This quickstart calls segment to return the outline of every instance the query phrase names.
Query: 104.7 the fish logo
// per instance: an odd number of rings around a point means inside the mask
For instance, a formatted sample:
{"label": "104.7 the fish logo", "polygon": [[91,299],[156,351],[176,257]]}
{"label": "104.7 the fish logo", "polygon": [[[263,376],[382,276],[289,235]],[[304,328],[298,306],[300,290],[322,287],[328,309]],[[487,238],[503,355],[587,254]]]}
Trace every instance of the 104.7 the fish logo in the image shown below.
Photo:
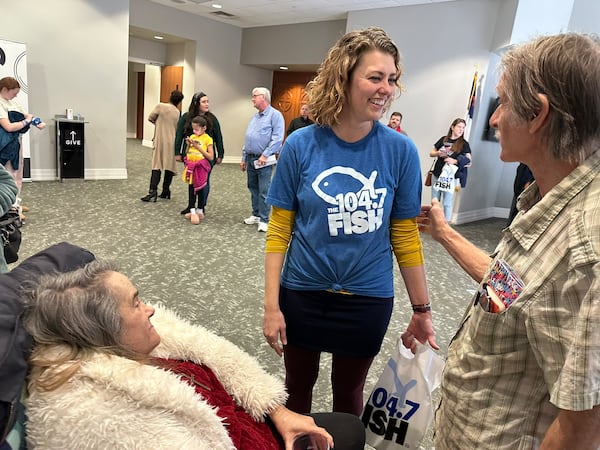
{"label": "104.7 the fish logo", "polygon": [[377,178],[377,171],[373,171],[368,178],[353,168],[341,166],[334,166],[320,173],[312,183],[312,188],[317,195],[332,206],[327,208],[328,225],[330,236],[337,236],[341,233],[345,235],[373,232],[381,227],[383,223],[383,206],[387,192],[387,188],[375,188],[375,182]]}
{"label": "104.7 the fish logo", "polygon": [[366,429],[375,435],[380,436],[385,441],[401,445],[405,445],[411,419],[421,406],[419,402],[412,401],[407,398],[409,391],[417,386],[417,380],[411,379],[404,385],[397,375],[397,363],[391,358],[388,362],[388,373],[393,376],[394,391],[388,391],[385,387],[379,386],[374,390],[365,406],[361,419]]}

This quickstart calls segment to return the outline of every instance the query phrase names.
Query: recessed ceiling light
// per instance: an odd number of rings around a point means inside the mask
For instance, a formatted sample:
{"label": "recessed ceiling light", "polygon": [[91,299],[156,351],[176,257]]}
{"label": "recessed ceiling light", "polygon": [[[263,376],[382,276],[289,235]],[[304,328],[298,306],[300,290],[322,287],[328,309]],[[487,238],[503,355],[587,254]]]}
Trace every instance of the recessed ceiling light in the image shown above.
{"label": "recessed ceiling light", "polygon": [[279,69],[282,70],[288,70],[288,67],[286,66],[280,66]]}
{"label": "recessed ceiling light", "polygon": [[213,8],[220,9],[222,8],[222,5],[220,4],[215,3],[211,5]]}
{"label": "recessed ceiling light", "polygon": [[158,40],[163,40],[164,38],[164,37],[159,35],[155,35],[154,38]]}

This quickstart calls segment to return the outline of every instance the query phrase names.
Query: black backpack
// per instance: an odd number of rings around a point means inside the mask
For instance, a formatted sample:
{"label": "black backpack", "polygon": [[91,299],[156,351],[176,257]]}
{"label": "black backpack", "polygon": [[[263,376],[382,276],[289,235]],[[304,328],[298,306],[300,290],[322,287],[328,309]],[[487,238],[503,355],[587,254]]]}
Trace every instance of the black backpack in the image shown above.
{"label": "black backpack", "polygon": [[21,290],[26,282],[29,287],[42,274],[57,272],[67,272],[83,266],[94,259],[94,255],[85,249],[64,242],[55,245],[28,258],[10,272],[0,275],[0,444],[1,446],[14,424],[22,389],[24,385],[28,367],[28,358],[31,351],[32,343],[31,338],[21,325],[21,316],[23,312],[23,306],[20,299]]}
{"label": "black backpack", "polygon": [[9,264],[16,262],[18,259],[18,253],[21,243],[21,229],[22,223],[20,215],[17,209],[13,207],[6,212],[0,219],[0,237],[6,263]]}

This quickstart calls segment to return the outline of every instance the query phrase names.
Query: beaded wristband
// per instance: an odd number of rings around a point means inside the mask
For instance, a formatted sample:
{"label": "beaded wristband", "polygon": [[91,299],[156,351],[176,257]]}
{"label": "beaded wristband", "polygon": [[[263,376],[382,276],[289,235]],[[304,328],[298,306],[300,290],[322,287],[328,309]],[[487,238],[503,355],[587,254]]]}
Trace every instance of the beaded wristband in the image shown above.
{"label": "beaded wristband", "polygon": [[415,312],[420,313],[425,313],[431,311],[431,304],[429,303],[425,303],[427,304],[411,305],[414,313]]}

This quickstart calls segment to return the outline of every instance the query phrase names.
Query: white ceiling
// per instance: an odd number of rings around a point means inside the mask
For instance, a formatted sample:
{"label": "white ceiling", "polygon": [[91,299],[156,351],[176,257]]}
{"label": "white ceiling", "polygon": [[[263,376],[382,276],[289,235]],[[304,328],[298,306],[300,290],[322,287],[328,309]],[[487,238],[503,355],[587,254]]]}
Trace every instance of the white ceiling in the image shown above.
{"label": "white ceiling", "polygon": [[[146,0],[225,23],[243,28],[336,20],[346,19],[348,12],[354,11],[440,2],[453,0]],[[220,10],[211,6],[216,3],[223,6]]]}
{"label": "white ceiling", "polygon": [[[144,0],[224,23],[243,28],[338,20],[346,20],[348,12],[353,11],[444,2],[455,0]],[[167,44],[175,44],[185,42],[184,38],[137,27],[129,26],[130,36],[149,41],[158,42],[153,36],[160,34],[163,38],[160,42]],[[317,65],[288,65],[290,71],[316,71]],[[264,65],[260,67],[270,70],[278,70],[278,65]],[[215,14],[218,10],[234,16],[228,17],[221,14]],[[213,3],[218,3],[222,5],[221,9],[212,8]]]}

